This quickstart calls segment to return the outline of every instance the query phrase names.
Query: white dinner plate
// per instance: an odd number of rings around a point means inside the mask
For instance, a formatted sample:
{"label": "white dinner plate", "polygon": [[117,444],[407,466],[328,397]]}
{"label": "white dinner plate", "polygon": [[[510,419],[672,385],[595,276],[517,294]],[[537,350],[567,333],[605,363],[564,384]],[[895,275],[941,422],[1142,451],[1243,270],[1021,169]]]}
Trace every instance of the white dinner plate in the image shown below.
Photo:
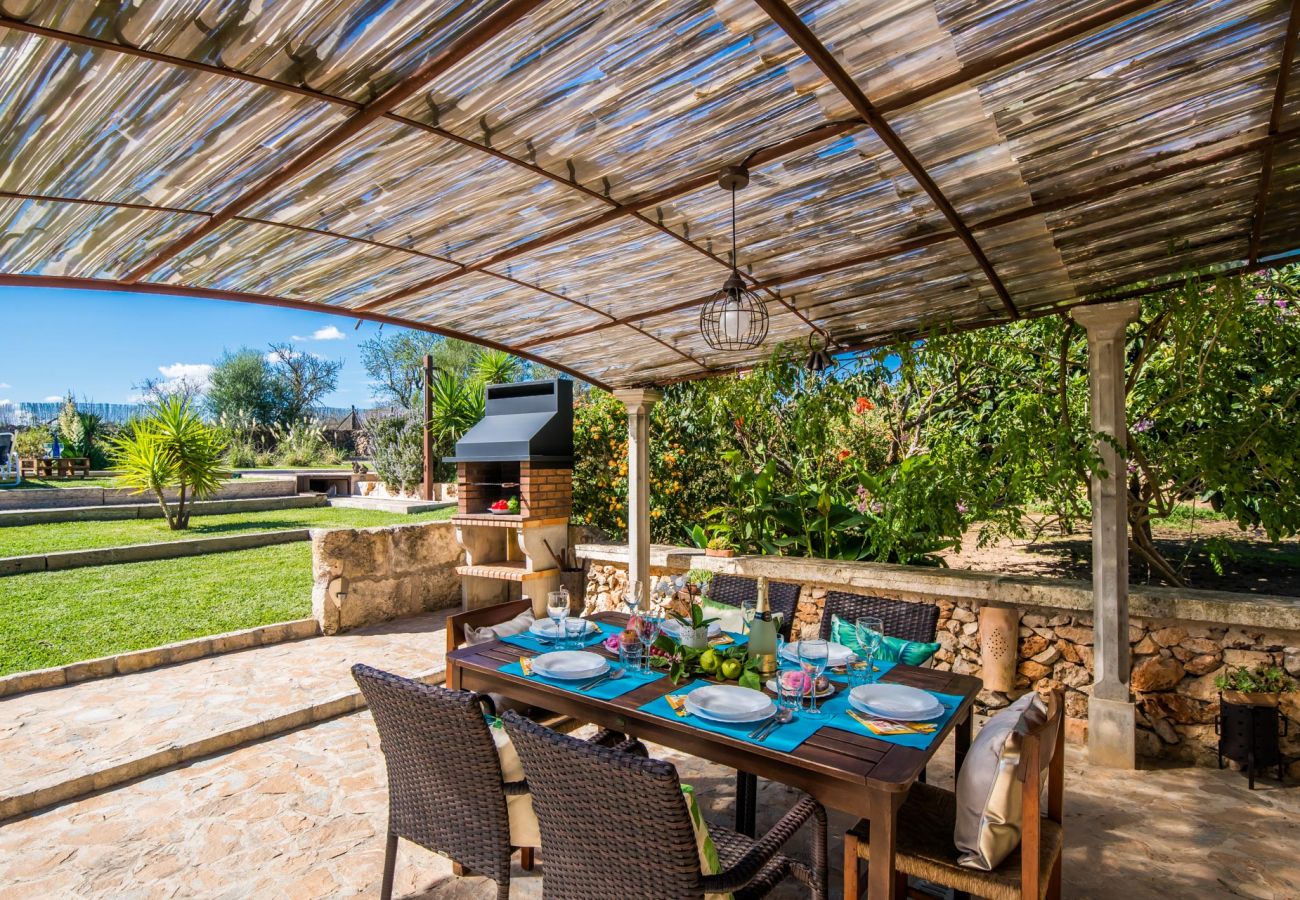
{"label": "white dinner plate", "polygon": [[541,654],[533,659],[533,672],[544,677],[565,680],[576,680],[592,678],[604,673],[609,667],[609,661],[598,654],[586,651],[557,651]]}
{"label": "white dinner plate", "polygon": [[[542,637],[553,639],[565,637],[557,627],[555,621],[549,618],[535,620],[529,628],[529,632]],[[585,619],[585,628],[584,635],[589,635],[599,627],[593,622]],[[570,621],[576,621],[580,617],[570,617]]]}
{"label": "white dinner plate", "polygon": [[850,691],[849,700],[854,707],[869,714],[898,721],[923,721],[939,717],[946,709],[933,695],[919,689],[897,684],[870,684],[857,686]]}
{"label": "white dinner plate", "polygon": [[[832,695],[836,692],[834,685],[828,683],[826,689],[816,692],[816,698],[821,699]],[[778,686],[775,678],[771,678],[766,684],[767,689],[774,693],[778,693]]]}
{"label": "white dinner plate", "polygon": [[[662,632],[674,638],[678,637],[683,626],[674,619],[669,618],[664,620],[662,624]],[[720,622],[714,622],[709,624],[707,633],[709,637],[713,637],[721,633],[722,630]]]}
{"label": "white dinner plate", "polygon": [[685,698],[685,706],[689,712],[714,721],[730,723],[749,723],[763,720],[774,714],[776,707],[770,697],[760,691],[733,685],[709,685],[690,692]]}
{"label": "white dinner plate", "polygon": [[[846,665],[857,657],[855,653],[847,646],[834,642],[828,642],[828,655],[827,668],[837,668]],[[782,656],[787,661],[799,663],[799,649],[800,641],[786,643]]]}

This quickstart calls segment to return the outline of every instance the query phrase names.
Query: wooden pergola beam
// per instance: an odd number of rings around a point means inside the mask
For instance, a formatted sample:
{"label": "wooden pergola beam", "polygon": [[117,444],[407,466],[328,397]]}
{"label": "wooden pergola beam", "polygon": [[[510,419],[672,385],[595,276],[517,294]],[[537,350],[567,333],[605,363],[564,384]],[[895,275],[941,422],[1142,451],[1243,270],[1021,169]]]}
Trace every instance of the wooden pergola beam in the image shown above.
{"label": "wooden pergola beam", "polygon": [[[1280,129],[1282,113],[1288,91],[1290,72],[1296,51],[1297,33],[1300,29],[1300,0],[1292,0],[1286,31],[1284,38],[1269,121],[1269,136],[1276,136]],[[1270,142],[1265,148],[1262,159],[1259,186],[1251,223],[1248,260],[1251,266],[1258,264],[1263,224],[1271,185],[1274,144]]]}
{"label": "wooden pergola beam", "polygon": [[[1161,167],[1148,168],[1078,193],[1040,201],[972,223],[972,230],[981,231],[1009,224],[1096,200],[1114,197],[1129,189],[1138,188],[1184,173],[1264,150],[1278,142],[1300,137],[1300,126],[1276,133],[1246,140],[1200,156],[1192,156]],[[758,284],[765,288],[772,288],[813,277],[834,273],[956,239],[955,233],[944,231],[922,236],[888,246],[760,280]],[[699,297],[620,318],[618,324],[637,322],[700,305],[710,298]],[[611,325],[600,324],[557,335],[534,338],[522,343],[523,347],[534,347],[603,330]],[[805,311],[816,308],[822,303],[801,307]]]}
{"label": "wooden pergola beam", "polygon": [[1001,301],[1010,318],[1015,319],[1019,314],[1005,285],[964,220],[926,169],[888,123],[852,77],[831,52],[793,10],[782,0],[755,0],[756,4],[783,30],[853,107],[927,194],[942,214],[974,260]]}
{"label": "wooden pergola beam", "polygon": [[[248,216],[238,215],[232,220],[274,228],[281,228],[374,247],[424,258],[463,268],[463,264],[451,259],[401,245],[382,242],[311,227]],[[212,217],[214,212],[187,208],[155,206],[131,202],[102,200],[0,190],[0,199],[13,199],[27,201],[128,209],[207,217]],[[621,324],[614,315],[561,293],[500,273],[488,271],[483,275],[532,290],[571,304],[609,320],[609,324]],[[632,323],[626,326],[658,343],[706,371],[711,368],[702,360]]]}
{"label": "wooden pergola beam", "polygon": [[343,145],[389,111],[409,99],[433,80],[469,56],[526,15],[543,4],[546,0],[507,0],[502,6],[423,64],[413,73],[392,86],[374,100],[357,109],[355,113],[305,150],[288,160],[256,186],[244,192],[211,216],[209,220],[173,242],[124,277],[125,283],[135,283],[276,190]]}
{"label": "wooden pergola beam", "polygon": [[132,283],[116,280],[62,276],[0,274],[0,287],[32,287],[123,292],[194,297],[202,299],[235,301],[259,305],[303,310],[360,319],[427,332],[510,353],[521,358],[549,367],[608,391],[610,386],[578,370],[521,348],[457,330],[370,312],[363,312],[345,307],[262,294],[150,282]]}

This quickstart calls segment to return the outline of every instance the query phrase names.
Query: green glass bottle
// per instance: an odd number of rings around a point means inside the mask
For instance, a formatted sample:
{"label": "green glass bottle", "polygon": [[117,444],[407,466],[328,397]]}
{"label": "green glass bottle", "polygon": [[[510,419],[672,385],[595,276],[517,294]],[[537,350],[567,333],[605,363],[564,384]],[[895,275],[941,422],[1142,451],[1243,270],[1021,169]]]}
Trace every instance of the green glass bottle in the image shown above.
{"label": "green glass bottle", "polygon": [[756,667],[760,675],[764,680],[776,674],[779,666],[777,658],[777,627],[773,619],[768,596],[768,583],[766,577],[758,577],[757,582],[757,598],[754,617],[749,629],[748,658],[756,661]]}

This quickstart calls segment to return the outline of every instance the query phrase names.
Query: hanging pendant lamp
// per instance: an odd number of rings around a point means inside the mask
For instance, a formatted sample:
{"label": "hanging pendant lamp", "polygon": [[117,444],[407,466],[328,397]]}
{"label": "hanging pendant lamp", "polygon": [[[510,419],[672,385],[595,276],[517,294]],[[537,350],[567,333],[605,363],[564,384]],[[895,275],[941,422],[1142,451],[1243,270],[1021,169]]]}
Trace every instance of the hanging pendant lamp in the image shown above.
{"label": "hanging pendant lamp", "polygon": [[745,168],[737,166],[723,167],[719,175],[719,183],[722,188],[731,192],[732,270],[721,289],[702,307],[700,317],[700,330],[709,347],[723,351],[744,351],[761,346],[768,333],[769,317],[765,303],[746,287],[737,267],[735,193],[749,183],[749,174]]}

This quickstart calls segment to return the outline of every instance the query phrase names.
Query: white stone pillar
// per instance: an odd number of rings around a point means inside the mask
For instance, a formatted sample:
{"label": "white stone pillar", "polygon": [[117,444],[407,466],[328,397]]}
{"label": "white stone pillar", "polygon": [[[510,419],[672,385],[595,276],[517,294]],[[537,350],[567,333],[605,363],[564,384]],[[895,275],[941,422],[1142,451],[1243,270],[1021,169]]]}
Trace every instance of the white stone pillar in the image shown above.
{"label": "white stone pillar", "polygon": [[[1125,480],[1127,463],[1115,444],[1099,438],[1097,448],[1106,477],[1094,477],[1091,483],[1093,559],[1094,686],[1089,705],[1088,745],[1090,762],[1103,766],[1132,769],[1136,764],[1135,710],[1129,687],[1128,537]],[[1094,431],[1110,437],[1122,448],[1126,439],[1125,328],[1139,316],[1138,300],[1079,307],[1069,314],[1086,329],[1088,342],[1091,425]]]}
{"label": "white stone pillar", "polygon": [[650,535],[648,459],[649,455],[649,438],[648,429],[650,410],[662,397],[662,392],[646,389],[615,390],[614,396],[625,404],[628,414],[628,490],[627,519],[629,551],[629,579],[633,582],[639,581],[645,593],[643,603],[648,602],[650,587]]}

